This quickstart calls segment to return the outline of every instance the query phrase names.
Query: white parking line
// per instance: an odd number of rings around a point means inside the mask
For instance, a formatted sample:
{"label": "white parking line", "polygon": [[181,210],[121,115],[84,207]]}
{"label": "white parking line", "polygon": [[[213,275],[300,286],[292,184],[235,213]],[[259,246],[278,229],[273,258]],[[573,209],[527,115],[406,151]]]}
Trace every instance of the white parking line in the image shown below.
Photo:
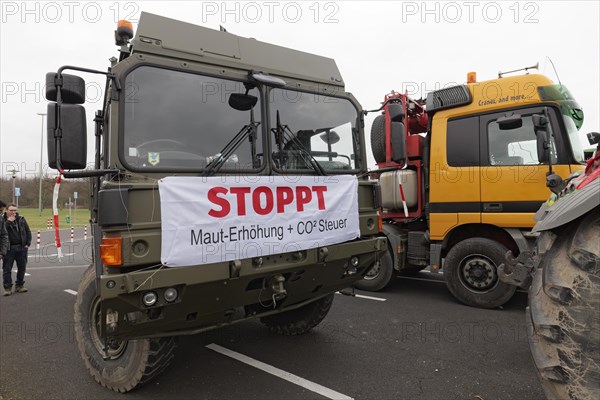
{"label": "white parking line", "polygon": [[77,295],[77,291],[76,291],[69,289],[65,289],[64,292],[71,294],[76,296]]}
{"label": "white parking line", "polygon": [[85,265],[58,265],[54,266],[34,267],[27,267],[28,270],[45,270],[60,269],[81,268],[85,268],[89,267],[89,263]]}
{"label": "white parking line", "polygon": [[[354,295],[350,297],[354,297],[360,298],[377,301],[384,302],[382,301],[387,301],[387,299],[383,298],[368,296],[364,295],[354,294]],[[336,292],[336,294],[342,294],[344,293]]]}
{"label": "white parking line", "polygon": [[[43,255],[43,257],[58,257],[58,254],[46,254],[48,255]],[[28,258],[36,257],[40,257],[40,255],[38,254],[31,254],[27,256],[29,257]],[[63,257],[68,256],[74,255],[77,253],[65,253],[64,252]]]}
{"label": "white parking line", "polygon": [[292,383],[331,399],[353,400],[352,398],[343,394],[327,388],[323,386],[292,374],[277,368],[244,355],[212,343],[206,346],[206,347],[214,351],[237,360]]}
{"label": "white parking line", "polygon": [[375,297],[370,296],[360,295],[355,295],[355,297],[371,300],[377,301],[381,301],[382,302],[387,300],[388,299]]}
{"label": "white parking line", "polygon": [[[13,273],[17,273],[17,269],[14,269],[10,272]],[[24,275],[27,276],[32,276],[28,273],[26,271]]]}

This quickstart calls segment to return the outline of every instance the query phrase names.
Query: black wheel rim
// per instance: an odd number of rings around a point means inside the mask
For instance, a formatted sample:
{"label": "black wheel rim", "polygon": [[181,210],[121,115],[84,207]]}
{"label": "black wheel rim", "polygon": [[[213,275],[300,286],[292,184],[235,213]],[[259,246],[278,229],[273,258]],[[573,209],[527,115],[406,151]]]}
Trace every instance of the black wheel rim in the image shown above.
{"label": "black wheel rim", "polygon": [[373,264],[373,265],[365,275],[363,279],[368,280],[372,280],[376,278],[377,278],[380,273],[381,269],[381,264],[382,260],[381,259],[377,261]]}
{"label": "black wheel rim", "polygon": [[496,265],[490,258],[480,254],[472,254],[462,259],[459,265],[459,276],[462,284],[469,290],[480,294],[492,291],[499,284]]}
{"label": "black wheel rim", "polygon": [[89,329],[92,343],[97,352],[102,355],[106,359],[111,360],[115,360],[121,357],[127,348],[128,341],[109,340],[108,344],[108,348],[105,352],[104,343],[100,336],[100,320],[101,316],[100,297],[96,297],[93,301],[91,308],[90,306],[89,323]]}

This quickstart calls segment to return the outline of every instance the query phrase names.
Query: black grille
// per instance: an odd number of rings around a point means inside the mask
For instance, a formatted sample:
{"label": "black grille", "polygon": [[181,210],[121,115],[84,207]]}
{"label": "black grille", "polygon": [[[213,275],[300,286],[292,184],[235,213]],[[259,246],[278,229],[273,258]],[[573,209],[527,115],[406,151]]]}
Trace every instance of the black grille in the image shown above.
{"label": "black grille", "polygon": [[420,265],[422,261],[429,260],[429,243],[424,237],[424,232],[415,231],[417,232],[408,232],[408,250],[407,257],[409,262],[413,264]]}
{"label": "black grille", "polygon": [[465,105],[471,103],[472,99],[471,95],[468,89],[465,85],[461,85],[448,88],[437,90],[428,94],[426,104],[426,110],[429,112]]}

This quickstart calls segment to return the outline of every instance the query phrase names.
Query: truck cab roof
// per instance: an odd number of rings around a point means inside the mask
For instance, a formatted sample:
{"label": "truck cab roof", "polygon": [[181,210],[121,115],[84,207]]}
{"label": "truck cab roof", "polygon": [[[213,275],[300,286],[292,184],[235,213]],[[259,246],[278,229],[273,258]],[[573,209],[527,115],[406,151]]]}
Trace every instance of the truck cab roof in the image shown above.
{"label": "truck cab roof", "polygon": [[244,70],[256,70],[281,77],[303,80],[344,87],[344,82],[337,66],[333,59],[262,42],[255,39],[238,36],[228,32],[215,30],[145,12],[142,12],[135,37],[132,41],[132,53],[146,53],[181,59],[237,68]]}

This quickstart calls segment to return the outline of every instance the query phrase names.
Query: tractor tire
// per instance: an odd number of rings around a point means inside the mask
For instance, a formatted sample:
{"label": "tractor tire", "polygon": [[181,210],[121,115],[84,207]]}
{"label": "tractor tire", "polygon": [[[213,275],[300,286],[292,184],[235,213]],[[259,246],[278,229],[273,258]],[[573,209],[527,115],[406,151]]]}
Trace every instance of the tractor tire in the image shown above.
{"label": "tractor tire", "polygon": [[325,317],[328,313],[331,307],[335,295],[332,293],[300,308],[260,318],[261,322],[268,327],[271,332],[286,336],[290,336],[301,335],[308,332],[319,324]]}
{"label": "tractor tire", "polygon": [[504,262],[507,249],[498,242],[483,238],[470,238],[462,241],[453,246],[447,254],[443,267],[444,276],[448,288],[455,298],[467,305],[482,308],[495,308],[501,306],[511,299],[517,287],[499,281],[497,267]]}
{"label": "tractor tire", "polygon": [[98,321],[100,310],[100,298],[96,295],[95,284],[95,266],[90,266],[84,274],[80,282],[74,308],[75,330],[75,336],[80,353],[88,370],[96,381],[101,385],[116,392],[124,393],[137,388],[146,383],[159,374],[168,366],[173,357],[173,351],[176,345],[175,338],[145,339],[109,342],[107,358],[105,358],[104,341],[100,338]]}
{"label": "tractor tire", "polygon": [[361,290],[374,292],[382,290],[388,286],[392,281],[395,274],[393,266],[392,256],[389,248],[373,265],[367,272],[363,279],[360,280],[355,283],[355,287]]}
{"label": "tractor tire", "polygon": [[[597,208],[586,216],[570,223],[559,232],[549,250],[542,254],[538,246],[540,260],[539,267],[535,272],[529,295],[529,305],[526,314],[531,351],[547,399],[569,399],[588,400],[600,398],[600,209]],[[551,232],[543,232],[541,236],[555,235]],[[538,243],[544,238],[540,237]]]}
{"label": "tractor tire", "polygon": [[385,124],[385,115],[378,115],[374,120],[371,129],[370,140],[371,138],[371,148],[374,158],[377,163],[381,163],[386,161],[386,147]]}

